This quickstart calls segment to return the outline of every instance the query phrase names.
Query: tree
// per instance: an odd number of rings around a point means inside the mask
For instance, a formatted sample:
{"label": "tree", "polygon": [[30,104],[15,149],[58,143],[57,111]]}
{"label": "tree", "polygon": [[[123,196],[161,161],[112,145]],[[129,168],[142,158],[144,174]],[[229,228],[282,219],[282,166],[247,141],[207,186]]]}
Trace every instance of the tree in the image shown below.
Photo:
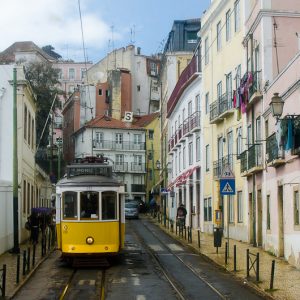
{"label": "tree", "polygon": [[[47,62],[30,62],[26,67],[26,78],[30,83],[34,93],[36,96],[37,103],[36,126],[36,136],[37,144],[40,144],[41,147],[46,147],[48,144],[49,126],[47,126],[42,137],[41,135],[50,111],[51,105],[56,94],[60,93],[60,90],[58,89],[59,83],[59,70],[54,68],[51,63]],[[47,125],[50,125],[50,119],[49,119]]]}
{"label": "tree", "polygon": [[56,49],[53,46],[49,45],[42,47],[42,50],[55,59],[59,59],[63,57],[62,56],[54,51]]}

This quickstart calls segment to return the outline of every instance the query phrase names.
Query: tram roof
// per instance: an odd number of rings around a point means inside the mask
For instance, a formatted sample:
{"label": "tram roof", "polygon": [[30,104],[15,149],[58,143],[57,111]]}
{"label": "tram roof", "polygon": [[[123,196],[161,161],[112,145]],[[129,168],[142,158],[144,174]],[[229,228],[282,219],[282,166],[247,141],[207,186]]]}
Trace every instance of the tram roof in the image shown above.
{"label": "tram roof", "polygon": [[114,177],[101,176],[97,175],[98,176],[92,175],[81,175],[83,176],[66,177],[62,178],[57,184],[57,186],[63,187],[72,186],[79,186],[77,187],[84,186],[121,186],[122,184]]}

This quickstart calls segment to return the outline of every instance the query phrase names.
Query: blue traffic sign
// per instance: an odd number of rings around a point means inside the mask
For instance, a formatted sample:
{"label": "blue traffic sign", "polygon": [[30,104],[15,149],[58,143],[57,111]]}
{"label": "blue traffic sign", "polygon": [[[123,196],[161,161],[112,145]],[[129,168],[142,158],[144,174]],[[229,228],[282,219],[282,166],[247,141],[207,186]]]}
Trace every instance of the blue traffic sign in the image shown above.
{"label": "blue traffic sign", "polygon": [[220,193],[222,196],[225,195],[235,195],[235,179],[233,178],[228,178],[224,179],[220,179]]}

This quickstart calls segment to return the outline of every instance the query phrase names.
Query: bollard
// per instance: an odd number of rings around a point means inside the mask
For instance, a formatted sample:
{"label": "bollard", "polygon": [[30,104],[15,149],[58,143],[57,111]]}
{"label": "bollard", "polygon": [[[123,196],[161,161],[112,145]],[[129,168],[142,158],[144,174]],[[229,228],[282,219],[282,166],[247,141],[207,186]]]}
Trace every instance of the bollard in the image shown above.
{"label": "bollard", "polygon": [[184,237],[186,241],[186,226],[184,226]]}
{"label": "bollard", "polygon": [[175,226],[175,233],[177,236],[177,231],[178,225],[176,221]]}
{"label": "bollard", "polygon": [[17,257],[17,264],[16,277],[16,281],[17,285],[19,283],[20,271],[20,254],[18,254]]}
{"label": "bollard", "polygon": [[189,234],[190,236],[190,228],[188,225],[187,230],[187,238],[189,243],[190,238]]}
{"label": "bollard", "polygon": [[190,229],[190,241],[192,244],[192,226]]}
{"label": "bollard", "polygon": [[258,283],[259,279],[259,253],[257,253],[256,264],[256,280]]}
{"label": "bollard", "polygon": [[226,242],[225,245],[225,265],[227,265],[228,253],[228,242]]}
{"label": "bollard", "polygon": [[25,276],[26,270],[26,259],[27,261],[26,254],[26,250],[24,250],[23,253],[23,276]]}
{"label": "bollard", "polygon": [[198,230],[198,247],[200,250],[200,230]]}
{"label": "bollard", "polygon": [[247,279],[249,276],[249,249],[247,249],[246,252],[246,260],[247,274]]}
{"label": "bollard", "polygon": [[1,299],[3,296],[3,299],[5,299],[6,293],[6,264],[3,265],[2,274],[2,285],[1,289],[2,291],[2,295]]}
{"label": "bollard", "polygon": [[275,260],[272,260],[271,275],[270,286],[270,290],[274,289],[273,288],[274,279],[275,265]]}
{"label": "bollard", "polygon": [[236,245],[234,245],[234,272],[238,271],[237,270],[237,265],[236,267],[237,262],[236,257]]}
{"label": "bollard", "polygon": [[32,266],[33,268],[35,264],[35,260],[36,248],[36,244],[33,244],[33,253],[32,262]]}
{"label": "bollard", "polygon": [[29,246],[28,249],[27,254],[28,252],[27,257],[27,273],[31,272],[30,271],[30,254],[31,250]]}

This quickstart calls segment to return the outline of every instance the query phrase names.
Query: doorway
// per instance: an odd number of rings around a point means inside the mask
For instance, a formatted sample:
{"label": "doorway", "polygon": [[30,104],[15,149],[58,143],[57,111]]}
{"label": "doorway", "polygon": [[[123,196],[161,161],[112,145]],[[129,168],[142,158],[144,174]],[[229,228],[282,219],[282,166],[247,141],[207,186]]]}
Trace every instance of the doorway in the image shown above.
{"label": "doorway", "polygon": [[253,243],[254,238],[253,235],[253,216],[252,199],[252,193],[249,193],[248,210],[249,229],[249,237],[250,241],[248,242]]}
{"label": "doorway", "polygon": [[278,226],[279,224],[278,237],[279,242],[278,249],[278,256],[280,257],[284,256],[284,222],[283,203],[283,186],[281,185],[282,186],[278,186]]}
{"label": "doorway", "polygon": [[262,192],[263,191],[259,190],[257,192],[257,244],[260,248],[262,245]]}

